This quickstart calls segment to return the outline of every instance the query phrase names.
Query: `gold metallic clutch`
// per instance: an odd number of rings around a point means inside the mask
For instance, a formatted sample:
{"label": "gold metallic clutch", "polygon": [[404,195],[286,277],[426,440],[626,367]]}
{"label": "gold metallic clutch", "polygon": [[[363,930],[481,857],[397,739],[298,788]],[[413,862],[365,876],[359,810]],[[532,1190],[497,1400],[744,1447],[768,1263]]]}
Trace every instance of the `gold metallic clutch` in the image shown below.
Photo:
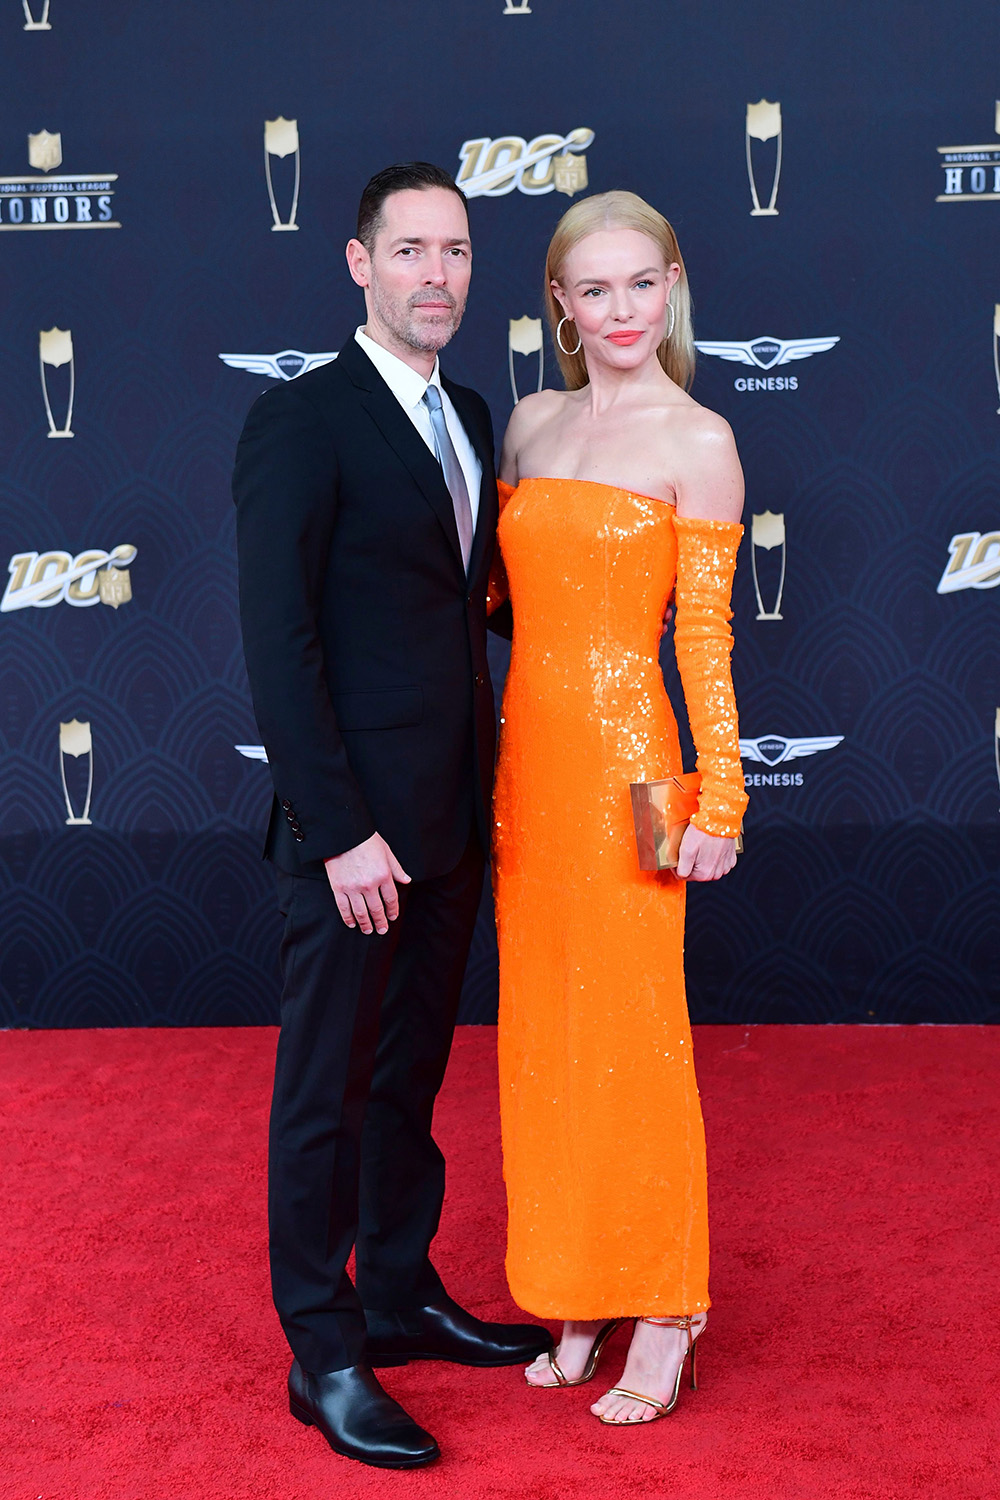
{"label": "gold metallic clutch", "polygon": [[[673,869],[677,866],[681,841],[690,820],[698,810],[701,776],[697,771],[647,782],[630,784],[633,815],[640,869],[647,871]],[[736,852],[742,853],[742,834],[736,839]]]}

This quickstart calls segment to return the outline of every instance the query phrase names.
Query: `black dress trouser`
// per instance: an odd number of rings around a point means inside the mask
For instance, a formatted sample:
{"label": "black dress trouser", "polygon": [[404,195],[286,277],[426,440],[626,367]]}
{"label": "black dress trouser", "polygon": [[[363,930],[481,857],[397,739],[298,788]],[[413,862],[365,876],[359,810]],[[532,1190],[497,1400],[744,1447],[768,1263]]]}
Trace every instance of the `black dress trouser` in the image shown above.
{"label": "black dress trouser", "polygon": [[[428,1256],[444,1198],[445,1166],[431,1133],[433,1105],[445,1072],[483,880],[484,858],[475,833],[457,867],[444,876],[399,887],[400,914],[384,937],[345,927],[327,881],[278,871],[279,905],[285,921],[281,952],[283,991],[269,1142],[269,1208],[271,1273],[274,1302],[293,1353],[305,1369],[316,1374],[347,1367],[364,1358],[365,1309],[402,1310],[428,1305],[444,1290]],[[356,1248],[356,1291],[345,1269],[352,1247]]]}

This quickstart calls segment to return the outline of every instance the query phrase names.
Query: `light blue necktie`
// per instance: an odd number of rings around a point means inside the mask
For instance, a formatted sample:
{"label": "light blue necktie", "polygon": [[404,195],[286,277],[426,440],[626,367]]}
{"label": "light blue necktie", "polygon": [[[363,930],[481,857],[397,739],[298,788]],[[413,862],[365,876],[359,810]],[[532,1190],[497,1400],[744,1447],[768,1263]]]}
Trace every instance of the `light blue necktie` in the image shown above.
{"label": "light blue necktie", "polygon": [[447,427],[440,390],[434,385],[429,383],[422,399],[429,409],[436,452],[441,464],[446,485],[451,495],[464,567],[467,573],[472,549],[473,531],[471,504],[464,474]]}

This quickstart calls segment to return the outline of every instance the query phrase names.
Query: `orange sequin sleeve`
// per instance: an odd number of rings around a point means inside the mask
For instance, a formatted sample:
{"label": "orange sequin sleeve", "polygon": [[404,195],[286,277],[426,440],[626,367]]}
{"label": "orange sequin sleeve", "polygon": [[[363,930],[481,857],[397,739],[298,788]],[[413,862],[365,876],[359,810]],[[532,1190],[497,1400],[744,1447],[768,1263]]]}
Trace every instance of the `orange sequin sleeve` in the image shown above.
{"label": "orange sequin sleeve", "polygon": [[[498,538],[494,545],[494,554],[488,582],[486,603],[488,616],[493,614],[496,609],[506,602],[509,596],[509,585]],[[499,499],[499,508],[501,513],[514,492],[515,487],[511,486],[503,481],[498,479],[497,484]]]}
{"label": "orange sequin sleeve", "polygon": [[676,594],[675,649],[702,781],[699,809],[692,822],[702,831],[715,836],[736,837],[747,803],[739,747],[737,711],[731,673],[731,589],[743,526],[735,523],[674,515],[678,547]]}

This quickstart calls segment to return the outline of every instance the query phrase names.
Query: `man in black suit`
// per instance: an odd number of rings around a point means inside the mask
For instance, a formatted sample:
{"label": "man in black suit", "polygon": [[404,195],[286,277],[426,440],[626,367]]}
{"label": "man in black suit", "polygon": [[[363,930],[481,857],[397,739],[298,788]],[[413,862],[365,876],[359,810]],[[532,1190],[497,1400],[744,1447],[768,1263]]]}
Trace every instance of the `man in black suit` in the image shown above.
{"label": "man in black suit", "polygon": [[[318,1426],[336,1451],[384,1467],[417,1467],[438,1457],[437,1444],[381,1388],[370,1367],[433,1357],[481,1367],[528,1361],[550,1344],[543,1328],[481,1322],[450,1300],[428,1256],[444,1193],[444,1162],[431,1134],[433,1104],[444,1074],[483,879],[494,755],[494,709],[486,652],[485,597],[497,516],[491,421],[481,396],[440,376],[437,355],[461,322],[472,267],[466,201],[446,171],[413,162],[380,172],[366,187],[347,257],[352,278],[364,289],[368,320],[330,364],[268,391],[253,405],[240,440],[234,477],[244,646],[255,711],[276,788],[265,851],[276,867],[283,921],[281,1022],[271,1120],[269,1175],[270,1250],[274,1300],[294,1356],[288,1390],[293,1416]],[[356,1290],[345,1269],[352,1247],[356,1250]]]}

